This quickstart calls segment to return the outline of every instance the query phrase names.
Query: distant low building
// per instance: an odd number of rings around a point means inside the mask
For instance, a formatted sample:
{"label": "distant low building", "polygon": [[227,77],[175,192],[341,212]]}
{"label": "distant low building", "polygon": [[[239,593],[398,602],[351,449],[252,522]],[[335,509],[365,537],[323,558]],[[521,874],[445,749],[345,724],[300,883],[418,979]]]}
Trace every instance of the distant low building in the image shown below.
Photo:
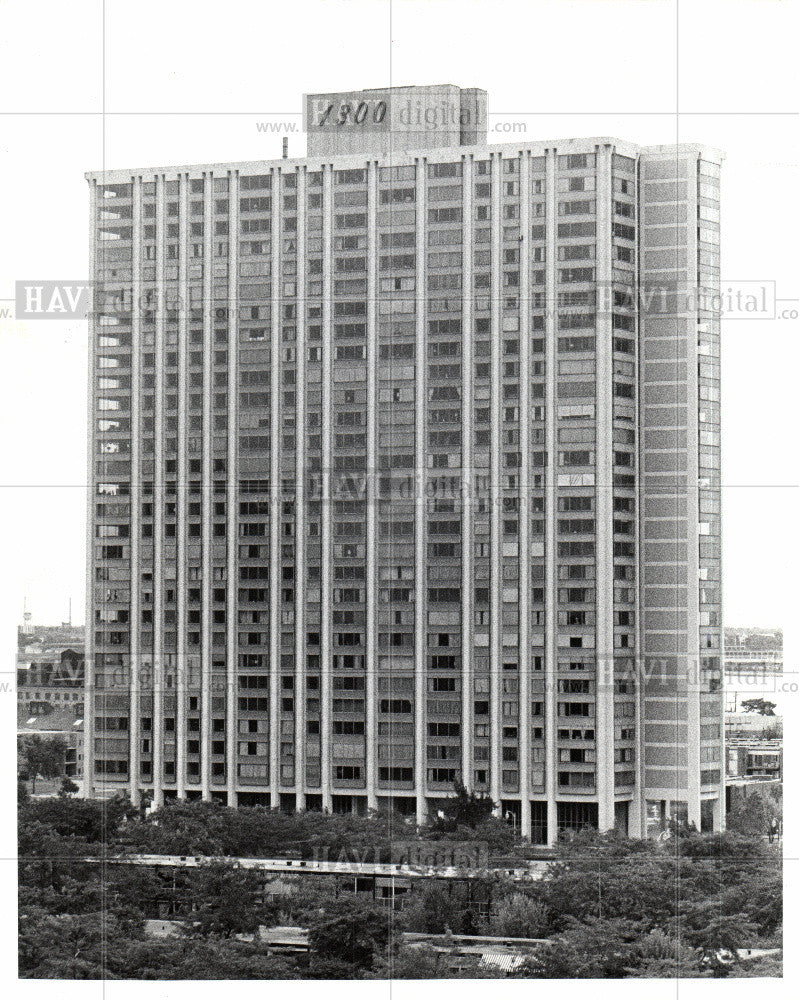
{"label": "distant low building", "polygon": [[744,737],[766,739],[781,739],[783,734],[782,717],[777,715],[763,715],[756,712],[742,712],[725,712],[725,730],[727,741],[736,737]]}
{"label": "distant low building", "polygon": [[18,633],[17,668],[17,733],[22,736],[37,735],[43,738],[62,737],[67,747],[64,772],[70,778],[83,776],[84,683],[85,679],[84,627],[65,624],[53,626],[31,626],[26,624]]}
{"label": "distant low building", "polygon": [[85,671],[84,630],[83,626],[60,625],[35,627],[28,631],[20,629],[18,633],[17,668],[17,699],[20,706],[27,706],[34,715],[47,710],[40,707],[40,703],[60,707],[72,705],[77,716],[83,717]]}
{"label": "distant low building", "polygon": [[23,737],[38,736],[44,739],[61,738],[66,746],[63,775],[72,779],[82,777],[84,756],[84,717],[75,718],[74,713],[69,706],[59,708],[50,706],[49,710],[36,715],[27,715],[25,706],[17,704],[17,735]]}
{"label": "distant low building", "polygon": [[726,771],[728,779],[771,780],[782,780],[782,770],[783,748],[781,739],[734,738],[727,741],[726,749]]}
{"label": "distant low building", "polygon": [[[736,628],[730,627],[724,629],[724,665],[725,727],[728,733],[761,733],[765,730],[773,729],[780,713],[778,691],[783,669],[783,634],[780,628]],[[746,703],[759,700],[772,702],[774,715],[759,714],[756,709],[747,711]]]}
{"label": "distant low building", "polygon": [[730,628],[724,628],[724,661],[725,677],[750,676],[778,676],[782,674],[783,664],[783,634],[781,629],[751,628]]}

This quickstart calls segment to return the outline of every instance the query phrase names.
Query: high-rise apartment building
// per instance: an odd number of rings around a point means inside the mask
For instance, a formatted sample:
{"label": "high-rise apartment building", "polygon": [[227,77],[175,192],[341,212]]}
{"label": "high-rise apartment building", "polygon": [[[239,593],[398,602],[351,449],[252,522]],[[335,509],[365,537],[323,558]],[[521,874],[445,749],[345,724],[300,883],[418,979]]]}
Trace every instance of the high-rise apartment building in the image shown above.
{"label": "high-rise apartment building", "polygon": [[395,808],[423,820],[458,782],[487,794],[538,843],[584,823],[646,836],[675,816],[715,830],[723,823],[719,456],[719,324],[708,297],[719,284],[719,153],[699,146],[639,147],[610,137],[486,145],[485,93],[440,86],[311,96],[306,101],[308,158],[90,173],[93,278],[99,290],[91,325],[89,600],[86,794],[122,787],[154,795],[337,811]]}

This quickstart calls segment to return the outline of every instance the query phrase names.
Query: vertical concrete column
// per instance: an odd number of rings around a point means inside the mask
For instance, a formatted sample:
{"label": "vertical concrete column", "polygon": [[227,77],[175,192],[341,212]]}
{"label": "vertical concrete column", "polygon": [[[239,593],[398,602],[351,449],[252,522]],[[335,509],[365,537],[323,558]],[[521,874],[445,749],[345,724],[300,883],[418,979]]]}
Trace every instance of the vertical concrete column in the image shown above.
{"label": "vertical concrete column", "polygon": [[461,509],[462,535],[461,620],[461,687],[462,705],[461,726],[462,780],[467,789],[471,790],[474,784],[473,747],[473,723],[474,694],[473,690],[474,558],[473,516],[475,499],[474,490],[473,422],[474,418],[474,282],[474,207],[473,154],[467,154],[462,157],[463,208],[462,329],[462,353],[461,362],[462,384],[461,421],[462,430]]}
{"label": "vertical concrete column", "polygon": [[297,810],[305,809],[306,676],[306,584],[307,580],[306,539],[307,518],[305,488],[307,435],[306,431],[307,297],[306,262],[307,169],[304,165],[297,170],[296,179],[297,214],[297,269],[296,368],[295,495],[294,499],[295,523],[295,702],[295,806]]}
{"label": "vertical concrete column", "polygon": [[519,330],[520,360],[520,383],[519,444],[521,456],[520,481],[518,600],[519,610],[519,739],[521,814],[521,835],[529,840],[531,833],[530,780],[530,518],[530,406],[531,382],[530,347],[531,271],[530,248],[530,203],[531,191],[529,150],[520,154],[519,177],[520,199],[520,317]]}
{"label": "vertical concrete column", "polygon": [[[718,790],[718,796],[713,803],[713,832],[722,832],[726,831],[726,740],[725,727],[723,723],[723,708],[724,688],[722,683],[720,691],[722,702],[722,716],[720,750],[720,784]],[[720,629],[721,635],[719,651],[720,661],[722,668],[725,661],[724,636],[723,629]],[[701,824],[696,827],[701,830]]]}
{"label": "vertical concrete column", "polygon": [[426,649],[427,605],[425,589],[426,577],[426,442],[426,345],[427,341],[426,318],[426,158],[420,157],[415,159],[416,167],[416,353],[415,444],[415,480],[414,485],[415,507],[415,652],[414,659],[415,695],[414,699],[416,818],[418,826],[426,821],[427,812],[426,791]]}
{"label": "vertical concrete column", "polygon": [[[95,613],[98,608],[95,553],[97,482],[95,468],[97,444],[97,406],[95,400],[97,335],[98,323],[93,302],[88,317],[88,348],[87,411],[89,415],[87,435],[86,499],[87,509],[86,568],[85,573],[86,597],[84,723],[84,766],[82,796],[90,799],[94,793],[96,684],[95,655]],[[97,223],[98,219],[98,195],[96,179],[91,179],[89,189],[90,201],[89,264],[90,281],[97,282],[98,254]],[[133,617],[131,604],[131,643],[138,624]],[[132,447],[131,470],[136,466],[136,450]],[[131,483],[130,507],[136,502]],[[133,254],[135,259],[137,245],[134,239]],[[135,579],[131,587],[131,602],[135,585]],[[134,190],[134,207],[136,203],[136,191]],[[134,283],[134,304],[136,292]]]}
{"label": "vertical concrete column", "polygon": [[598,825],[601,832],[614,827],[614,746],[615,738],[614,717],[613,484],[613,389],[614,380],[612,324],[612,216],[613,202],[612,179],[612,146],[602,145],[596,148],[596,277],[598,296],[596,327],[596,443],[595,464],[596,588],[596,692],[595,700],[596,790],[598,805]]}
{"label": "vertical concrete column", "polygon": [[[687,820],[701,830],[701,657],[699,619],[699,546],[700,542],[699,529],[699,393],[697,327],[698,318],[695,305],[691,312],[687,303],[685,313],[678,321],[679,334],[685,338],[687,360],[686,409],[686,500],[688,533],[686,576],[687,610],[685,665],[687,672],[687,720],[688,736],[687,759]],[[696,220],[699,200],[697,153],[678,156],[678,174],[686,181],[690,222],[683,227],[686,260],[685,265],[689,283],[698,271],[698,244]],[[723,771],[725,764],[723,757],[718,766]]]}
{"label": "vertical concrete column", "polygon": [[556,349],[557,327],[557,247],[556,243],[557,223],[557,149],[551,147],[545,151],[546,161],[546,320],[545,352],[546,388],[546,440],[547,448],[545,508],[545,600],[546,636],[545,675],[545,722],[547,822],[547,844],[553,846],[557,840],[557,747],[556,743],[557,709],[556,687],[557,681],[557,576],[556,517],[557,495],[556,483],[557,367]]}
{"label": "vertical concrete column", "polygon": [[153,683],[153,804],[157,807],[163,803],[164,741],[164,660],[163,641],[164,619],[164,569],[163,548],[165,500],[164,475],[164,377],[165,355],[165,314],[166,306],[164,261],[166,253],[165,218],[165,178],[162,173],[155,176],[156,190],[156,222],[155,349],[155,467],[153,499],[153,643],[152,673]]}
{"label": "vertical concrete column", "polygon": [[[141,574],[140,551],[141,521],[141,445],[140,441],[141,403],[141,305],[142,197],[141,177],[132,177],[132,204],[133,226],[132,235],[131,372],[130,419],[131,423],[130,542],[130,624],[129,677],[130,799],[135,806],[140,802],[141,698],[140,684],[141,670],[140,631],[141,627]],[[87,616],[87,638],[93,626]]]}
{"label": "vertical concrete column", "polygon": [[213,289],[214,243],[213,220],[214,198],[214,175],[210,172],[205,175],[204,210],[203,327],[203,431],[202,454],[202,524],[201,528],[202,572],[201,653],[200,754],[201,792],[203,800],[210,800],[210,713],[212,666],[211,602],[212,598],[212,515],[213,493],[212,463],[213,459],[212,442],[213,318]]}
{"label": "vertical concrete column", "polygon": [[378,161],[370,161],[367,165],[367,186],[368,194],[367,217],[367,400],[367,452],[365,494],[366,505],[366,777],[367,807],[372,810],[377,809],[376,770],[377,654],[377,553],[378,549],[377,528],[377,387],[377,303],[379,292],[378,272],[377,231]]}
{"label": "vertical concrete column", "polygon": [[332,341],[333,281],[332,277],[333,171],[331,163],[323,166],[323,202],[322,231],[323,249],[322,385],[322,505],[321,548],[322,552],[320,636],[321,644],[321,780],[323,809],[329,812],[332,808],[331,761],[332,698],[332,646],[331,623],[332,606],[331,565],[331,528],[332,404]]}
{"label": "vertical concrete column", "polygon": [[501,770],[502,624],[501,608],[502,576],[501,526],[502,488],[500,397],[501,389],[501,318],[502,300],[501,277],[501,239],[502,233],[501,210],[502,158],[500,152],[493,152],[491,156],[491,271],[492,278],[491,299],[491,463],[490,472],[491,492],[490,535],[491,542],[490,569],[491,599],[490,630],[490,792],[497,815],[501,815]]}
{"label": "vertical concrete column", "polygon": [[271,324],[270,442],[270,519],[269,570],[269,670],[270,686],[269,709],[269,766],[270,806],[275,809],[279,804],[280,694],[280,657],[279,646],[281,626],[279,601],[281,581],[280,523],[282,508],[282,494],[280,469],[281,417],[280,382],[281,269],[281,172],[279,166],[271,170],[272,227],[271,232]]}
{"label": "vertical concrete column", "polygon": [[179,177],[179,297],[178,341],[178,388],[177,522],[177,597],[176,620],[177,626],[176,731],[176,792],[179,799],[186,798],[186,709],[188,662],[186,639],[188,587],[188,550],[187,546],[188,526],[187,510],[188,496],[187,442],[188,406],[188,362],[189,320],[191,306],[188,277],[189,195],[190,179],[186,172]]}
{"label": "vertical concrete column", "polygon": [[635,639],[635,683],[636,687],[635,728],[635,771],[636,779],[635,792],[631,801],[628,828],[630,837],[646,837],[646,801],[644,771],[644,693],[645,659],[643,653],[643,531],[644,475],[643,452],[643,405],[642,376],[643,360],[641,298],[643,271],[642,265],[643,247],[642,231],[643,221],[643,195],[640,159],[636,158],[636,189],[636,269],[635,273],[636,391],[636,480],[635,503],[636,522]]}
{"label": "vertical concrete column", "polygon": [[226,690],[225,694],[226,734],[225,742],[227,803],[231,807],[237,804],[237,779],[236,768],[238,735],[237,730],[237,622],[238,587],[237,574],[238,518],[238,419],[239,301],[239,174],[237,170],[229,171],[228,324],[227,447],[227,480],[226,503],[227,525],[226,636]]}

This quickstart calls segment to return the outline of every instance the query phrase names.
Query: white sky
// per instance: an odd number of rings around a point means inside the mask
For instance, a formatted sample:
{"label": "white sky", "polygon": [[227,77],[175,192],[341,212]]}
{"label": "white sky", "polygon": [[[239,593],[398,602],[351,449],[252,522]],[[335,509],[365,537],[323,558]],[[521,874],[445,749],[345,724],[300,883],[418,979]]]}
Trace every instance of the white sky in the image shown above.
{"label": "white sky", "polygon": [[[527,139],[609,134],[644,143],[699,141],[727,150],[723,187],[723,279],[774,279],[779,298],[799,298],[793,235],[798,229],[799,141],[795,125],[796,4],[774,0],[682,4],[677,59],[675,3],[656,0],[534,0],[524,3],[453,0],[395,0],[391,20],[387,2],[332,0],[290,3],[108,2],[103,61],[101,2],[6,2],[0,5],[0,192],[0,297],[12,296],[15,279],[86,279],[88,218],[84,171],[97,168],[279,157],[282,135],[258,132],[257,121],[295,123],[290,152],[305,152],[299,127],[302,92],[444,81],[488,89],[491,121],[523,120]],[[71,597],[74,622],[83,619],[86,324],[53,322],[20,323],[0,318],[0,417],[3,433],[4,612],[12,625],[21,619],[23,597],[40,624],[65,619]],[[798,320],[728,322],[723,337],[724,586],[727,622],[788,625],[797,605],[793,567],[798,552],[792,510],[798,480],[794,411]],[[489,141],[511,141],[514,136],[496,134]]]}

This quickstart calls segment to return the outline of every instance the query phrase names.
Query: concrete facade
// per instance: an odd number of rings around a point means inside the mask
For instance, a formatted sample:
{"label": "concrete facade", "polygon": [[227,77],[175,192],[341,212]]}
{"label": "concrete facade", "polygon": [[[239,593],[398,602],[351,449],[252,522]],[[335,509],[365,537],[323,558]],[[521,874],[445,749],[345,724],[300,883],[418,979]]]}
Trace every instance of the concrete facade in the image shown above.
{"label": "concrete facade", "polygon": [[485,146],[485,137],[457,131],[436,148],[398,149],[381,132],[343,136],[312,135],[309,158],[89,173],[93,276],[100,289],[91,327],[89,602],[86,795],[121,786],[152,792],[156,804],[173,795],[340,811],[396,808],[422,821],[460,780],[491,797],[535,841],[552,843],[561,829],[591,824],[644,836],[675,815],[718,830],[722,812],[718,321],[690,291],[718,286],[718,153],[696,146],[642,148],[609,137]]}

